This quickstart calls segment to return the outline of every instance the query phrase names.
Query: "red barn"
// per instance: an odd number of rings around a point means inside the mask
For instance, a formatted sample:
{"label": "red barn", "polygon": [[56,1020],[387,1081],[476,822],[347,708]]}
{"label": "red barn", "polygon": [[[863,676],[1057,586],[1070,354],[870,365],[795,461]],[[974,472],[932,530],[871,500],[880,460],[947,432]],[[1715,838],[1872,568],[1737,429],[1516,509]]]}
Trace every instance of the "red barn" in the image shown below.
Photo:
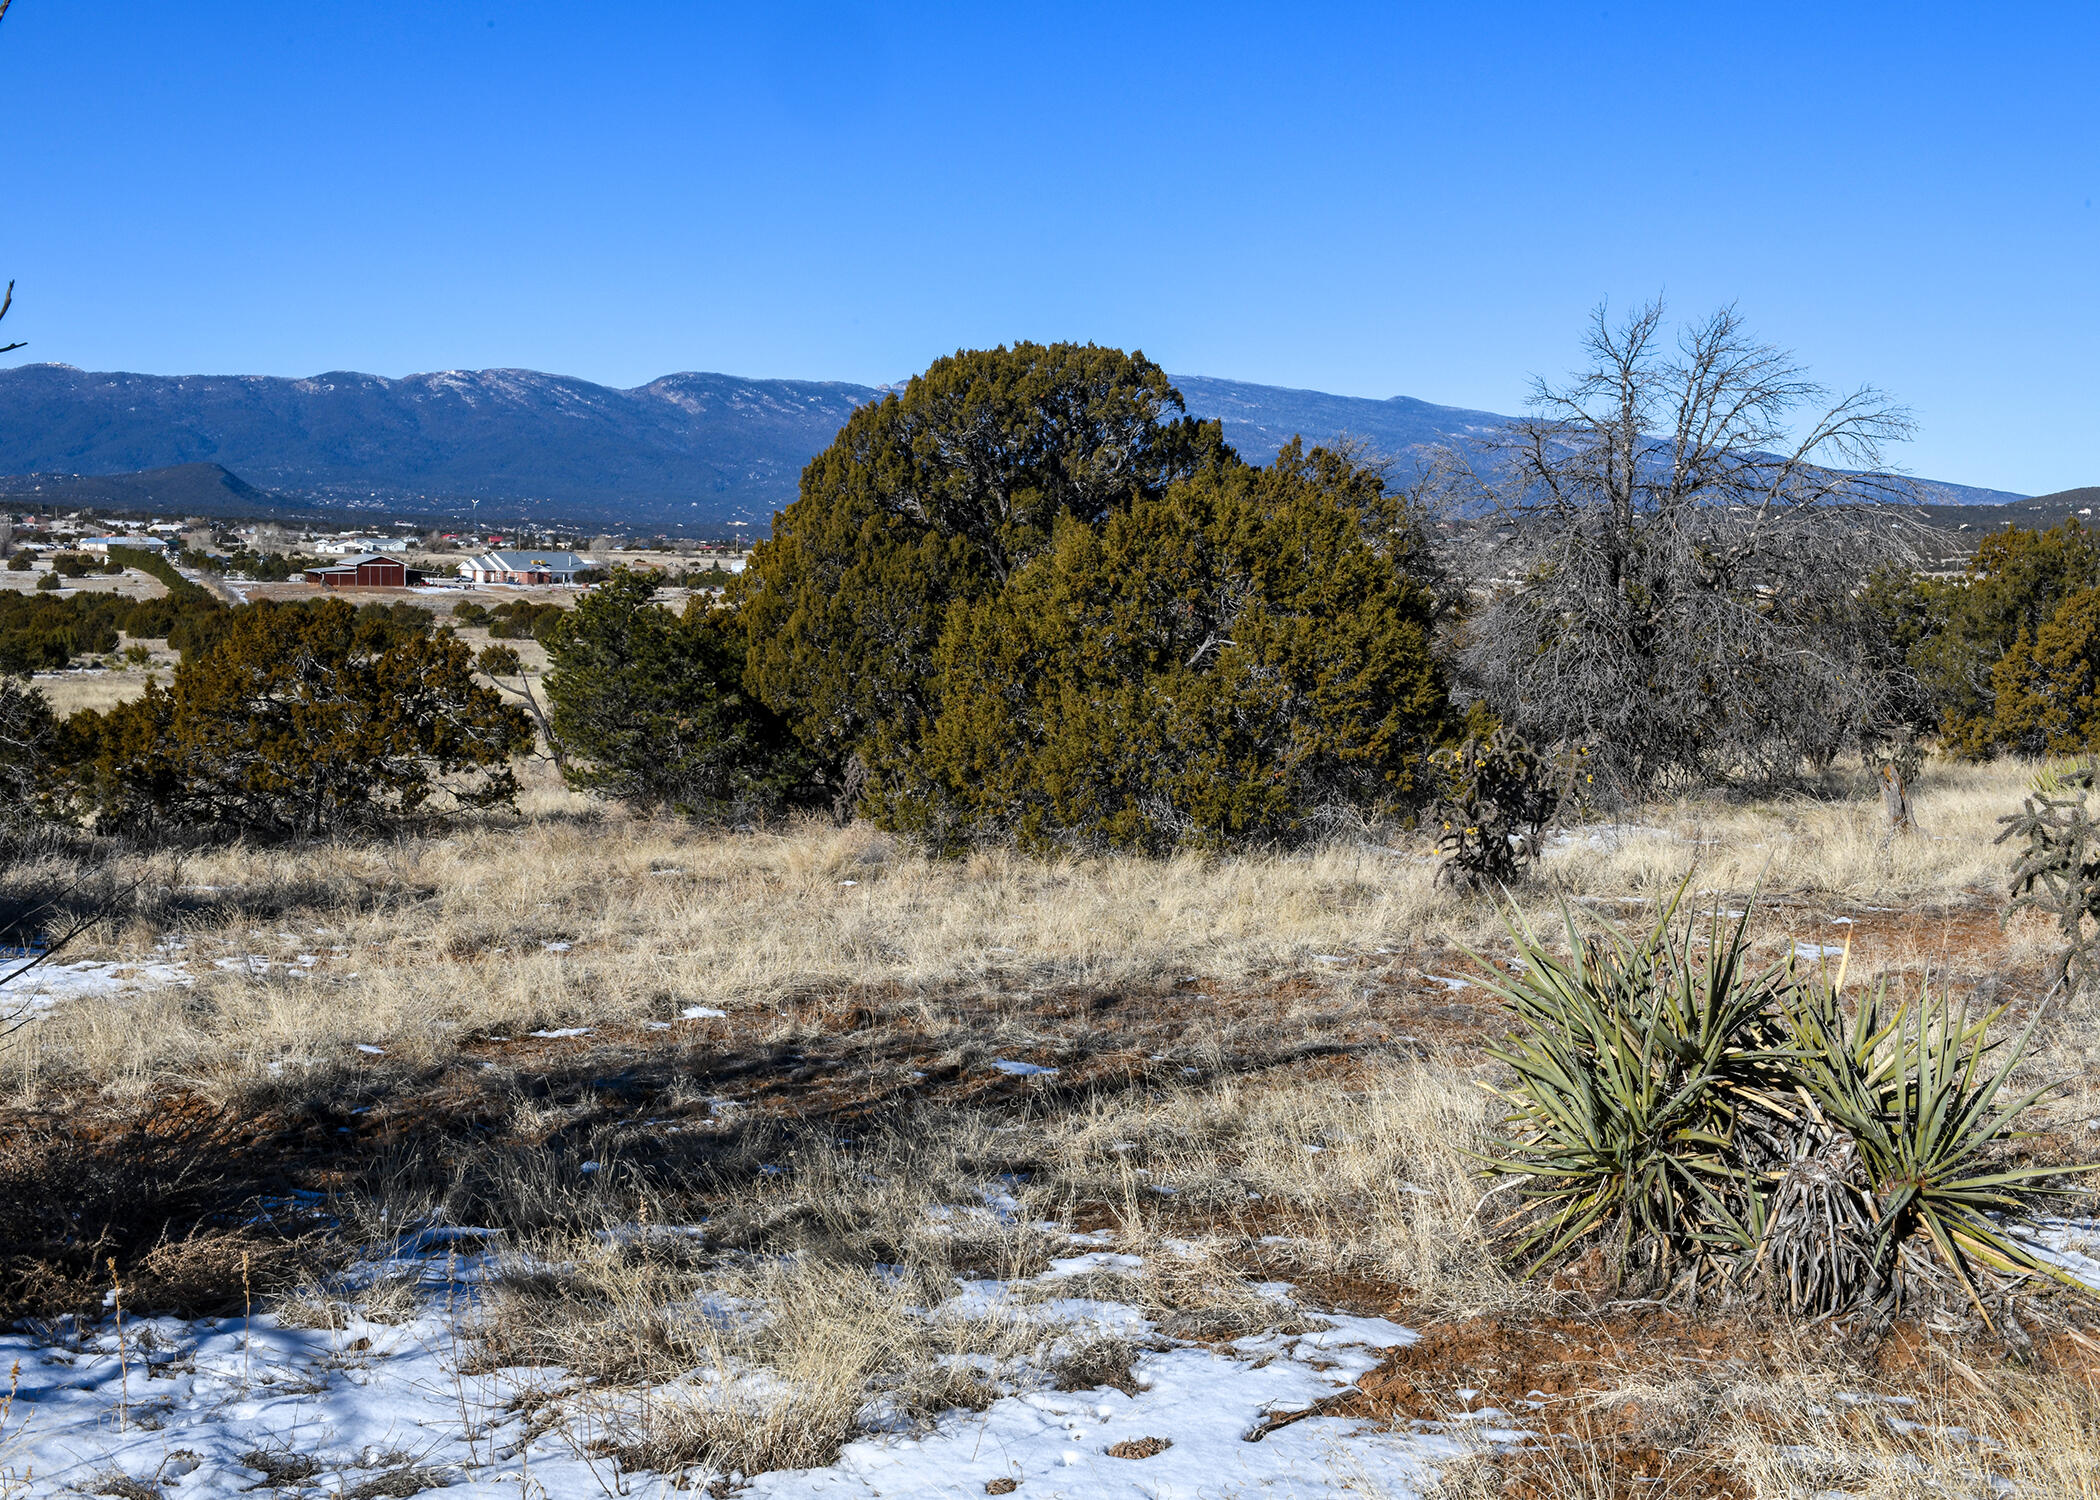
{"label": "red barn", "polygon": [[406,587],[410,581],[410,571],[401,558],[374,553],[362,555],[331,566],[306,570],[304,577],[306,582],[327,587]]}

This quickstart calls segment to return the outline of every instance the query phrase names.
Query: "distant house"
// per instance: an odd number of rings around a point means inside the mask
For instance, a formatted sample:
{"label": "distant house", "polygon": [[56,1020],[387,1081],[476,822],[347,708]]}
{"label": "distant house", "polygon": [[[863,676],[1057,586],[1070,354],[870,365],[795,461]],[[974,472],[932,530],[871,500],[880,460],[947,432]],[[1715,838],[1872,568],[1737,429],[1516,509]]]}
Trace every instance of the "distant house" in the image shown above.
{"label": "distant house", "polygon": [[328,587],[405,587],[414,582],[421,582],[420,574],[408,568],[401,558],[368,553],[331,566],[306,570],[303,578],[307,583]]}
{"label": "distant house", "polygon": [[315,549],[318,556],[359,556],[375,553],[391,553],[404,554],[411,550],[411,540],[372,537],[335,538],[319,543]]}
{"label": "distant house", "polygon": [[95,536],[81,539],[76,545],[81,550],[106,554],[111,546],[127,547],[150,551],[166,551],[167,544],[163,539],[147,536]]}
{"label": "distant house", "polygon": [[490,551],[471,558],[460,565],[460,575],[477,584],[540,585],[572,585],[577,575],[596,566],[589,559],[568,551]]}

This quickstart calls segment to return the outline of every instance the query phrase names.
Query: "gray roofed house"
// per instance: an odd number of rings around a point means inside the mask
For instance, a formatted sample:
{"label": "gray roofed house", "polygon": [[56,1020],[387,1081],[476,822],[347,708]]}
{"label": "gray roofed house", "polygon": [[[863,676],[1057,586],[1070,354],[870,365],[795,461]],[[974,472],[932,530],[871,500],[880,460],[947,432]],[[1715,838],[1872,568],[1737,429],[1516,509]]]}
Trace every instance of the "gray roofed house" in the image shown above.
{"label": "gray roofed house", "polygon": [[478,584],[546,585],[574,583],[576,575],[597,566],[590,559],[569,551],[499,550],[479,554],[460,565],[461,575]]}

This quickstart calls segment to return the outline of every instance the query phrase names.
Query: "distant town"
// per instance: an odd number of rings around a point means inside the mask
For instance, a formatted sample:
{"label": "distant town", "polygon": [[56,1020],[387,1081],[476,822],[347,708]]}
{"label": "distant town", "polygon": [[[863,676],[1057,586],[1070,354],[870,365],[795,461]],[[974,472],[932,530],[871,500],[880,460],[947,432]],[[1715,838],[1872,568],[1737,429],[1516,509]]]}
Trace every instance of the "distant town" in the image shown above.
{"label": "distant town", "polygon": [[261,586],[271,596],[344,588],[447,592],[478,589],[580,591],[622,566],[657,573],[670,587],[715,587],[744,568],[749,543],[741,540],[622,536],[537,528],[473,530],[339,530],[270,521],[240,523],[201,517],[116,517],[82,508],[65,514],[0,513],[0,586],[57,590],[87,586],[82,580],[123,573],[111,552],[157,555],[233,602],[244,602]]}

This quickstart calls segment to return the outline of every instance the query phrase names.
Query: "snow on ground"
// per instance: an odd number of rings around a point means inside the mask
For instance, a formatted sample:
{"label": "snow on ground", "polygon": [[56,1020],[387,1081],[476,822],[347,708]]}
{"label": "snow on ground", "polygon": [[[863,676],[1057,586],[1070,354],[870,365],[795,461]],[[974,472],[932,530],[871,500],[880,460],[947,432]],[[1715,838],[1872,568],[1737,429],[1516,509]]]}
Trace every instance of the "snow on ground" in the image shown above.
{"label": "snow on ground", "polygon": [[[281,1496],[406,1495],[442,1488],[448,1498],[670,1493],[676,1476],[616,1475],[610,1460],[589,1451],[592,1439],[625,1429],[611,1400],[584,1407],[559,1369],[477,1370],[461,1327],[494,1260],[460,1234],[367,1269],[366,1278],[414,1274],[432,1300],[419,1318],[389,1325],[351,1314],[342,1329],[293,1329],[273,1317],[66,1323],[0,1338],[0,1369],[18,1368],[17,1397],[0,1427],[0,1494],[12,1480],[38,1495],[106,1493],[126,1479],[177,1500],[231,1497],[269,1488]],[[827,1468],[756,1475],[744,1493],[764,1498],[982,1496],[989,1481],[1011,1477],[1036,1497],[1412,1496],[1426,1486],[1439,1462],[1516,1432],[1395,1432],[1349,1418],[1311,1416],[1249,1440],[1271,1416],[1299,1411],[1342,1390],[1415,1334],[1386,1320],[1329,1315],[1314,1332],[1256,1335],[1216,1349],[1156,1339],[1132,1369],[1136,1392],[1023,1389],[976,1413],[954,1411],[925,1428],[863,1436]],[[1136,1309],[1118,1302],[1023,1295],[1029,1288],[992,1281],[961,1284],[943,1313],[1002,1312],[1060,1328],[1152,1338],[1153,1328]],[[1095,1252],[1055,1262],[1043,1281],[1141,1264],[1136,1257]],[[571,1419],[528,1435],[525,1415],[549,1399]],[[1169,1445],[1138,1459],[1112,1455],[1110,1448],[1151,1438]]]}
{"label": "snow on ground", "polygon": [[[273,1493],[283,1497],[404,1496],[440,1490],[451,1500],[522,1496],[670,1495],[679,1476],[618,1475],[593,1440],[636,1435],[617,1395],[583,1396],[560,1369],[478,1369],[467,1334],[479,1286],[501,1272],[476,1231],[435,1231],[350,1278],[351,1285],[411,1276],[429,1299],[419,1317],[393,1325],[349,1313],[340,1329],[290,1328],[276,1318],[70,1320],[0,1337],[0,1370],[15,1369],[14,1401],[0,1404],[0,1494],[158,1493],[171,1500]],[[1108,1388],[1059,1393],[1027,1379],[982,1412],[953,1411],[926,1426],[863,1435],[826,1468],[761,1474],[733,1492],[770,1500],[914,1500],[983,1495],[992,1481],[1017,1480],[1015,1493],[1050,1500],[1219,1500],[1225,1497],[1418,1496],[1441,1464],[1489,1445],[1526,1441],[1520,1420],[1492,1410],[1456,1414],[1438,1430],[1400,1429],[1334,1415],[1273,1424],[1343,1390],[1417,1335],[1387,1320],[1324,1313],[1304,1333],[1264,1332],[1216,1347],[1165,1340],[1132,1305],[1055,1294],[1059,1281],[1099,1289],[1101,1273],[1139,1271],[1141,1258],[1098,1248],[1101,1236],[1074,1236],[1079,1253],[1055,1261],[1033,1284],[963,1281],[939,1315],[1032,1318],[1051,1331],[1119,1334],[1148,1344],[1132,1368],[1134,1394]],[[2100,1285],[2100,1222],[2047,1219],[2023,1231],[2075,1274]],[[676,1386],[651,1393],[657,1405],[682,1394]]]}
{"label": "snow on ground", "polygon": [[[1381,1320],[1335,1317],[1333,1330],[1299,1336],[1268,1335],[1244,1339],[1220,1351],[1185,1344],[1142,1356],[1132,1371],[1138,1391],[1036,1392],[1002,1399],[980,1414],[954,1415],[923,1436],[856,1440],[828,1469],[759,1476],[750,1493],[764,1497],[917,1497],[983,1495],[989,1482],[1007,1477],[1021,1482],[1016,1493],[1041,1497],[1166,1500],[1232,1496],[1414,1495],[1430,1485],[1436,1465],[1474,1449],[1448,1435],[1386,1432],[1351,1418],[1312,1417],[1247,1440],[1269,1415],[1301,1409],[1342,1389],[1381,1362],[1376,1349],[1413,1341],[1414,1334]],[[1119,1458],[1108,1450],[1150,1438],[1172,1445],[1145,1458]],[[1481,1438],[1518,1436],[1498,1430]]]}
{"label": "snow on ground", "polygon": [[1636,823],[1596,822],[1555,830],[1546,840],[1545,849],[1548,854],[1579,847],[1602,851],[1614,850],[1627,843],[1644,838],[1683,842],[1668,829]]}
{"label": "snow on ground", "polygon": [[80,961],[69,963],[55,961],[11,960],[0,963],[0,1019],[24,1019],[45,1013],[63,1000],[188,983],[191,976],[181,964],[168,962]]}
{"label": "snow on ground", "polygon": [[2100,1289],[2100,1221],[2044,1217],[2030,1224],[2009,1226],[2015,1238],[2023,1240],[2046,1260],[2056,1265],[2073,1277],[2089,1286]]}

